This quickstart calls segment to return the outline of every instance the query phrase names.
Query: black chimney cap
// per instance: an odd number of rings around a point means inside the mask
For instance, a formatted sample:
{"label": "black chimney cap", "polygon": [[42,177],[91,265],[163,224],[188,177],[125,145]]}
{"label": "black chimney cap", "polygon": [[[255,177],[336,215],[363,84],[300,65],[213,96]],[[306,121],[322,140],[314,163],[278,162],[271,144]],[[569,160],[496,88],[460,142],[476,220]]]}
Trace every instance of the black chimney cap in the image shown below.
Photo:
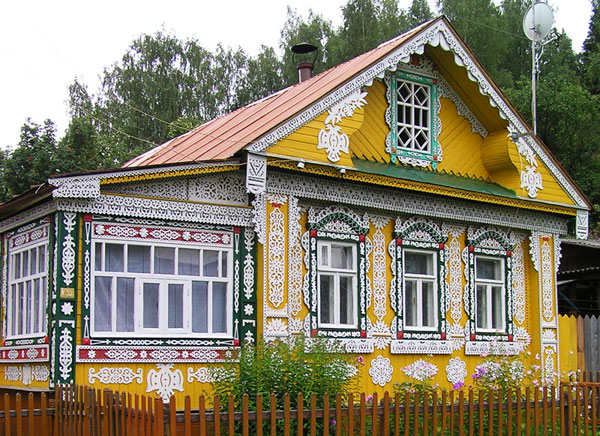
{"label": "black chimney cap", "polygon": [[291,50],[296,54],[303,54],[310,53],[317,50],[319,48],[318,47],[309,43],[305,42],[301,42],[301,43],[295,45],[291,47]]}

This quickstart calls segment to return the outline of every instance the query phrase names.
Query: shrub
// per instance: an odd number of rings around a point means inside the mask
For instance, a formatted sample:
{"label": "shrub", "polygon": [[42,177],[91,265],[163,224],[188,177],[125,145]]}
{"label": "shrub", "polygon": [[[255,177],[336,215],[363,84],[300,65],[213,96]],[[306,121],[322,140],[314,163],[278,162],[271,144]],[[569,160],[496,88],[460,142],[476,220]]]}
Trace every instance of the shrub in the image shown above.
{"label": "shrub", "polygon": [[293,403],[300,392],[307,401],[312,393],[316,394],[318,404],[322,403],[323,396],[326,392],[332,396],[339,394],[344,395],[351,390],[356,380],[353,376],[357,373],[356,364],[352,357],[332,348],[331,342],[326,342],[316,339],[305,339],[302,335],[286,341],[262,342],[243,345],[236,359],[229,362],[223,367],[212,370],[214,392],[221,397],[234,395],[238,404],[243,394],[248,394],[249,404],[253,407],[257,395],[262,395],[265,401],[269,395],[275,394],[280,407],[285,393],[289,394]]}

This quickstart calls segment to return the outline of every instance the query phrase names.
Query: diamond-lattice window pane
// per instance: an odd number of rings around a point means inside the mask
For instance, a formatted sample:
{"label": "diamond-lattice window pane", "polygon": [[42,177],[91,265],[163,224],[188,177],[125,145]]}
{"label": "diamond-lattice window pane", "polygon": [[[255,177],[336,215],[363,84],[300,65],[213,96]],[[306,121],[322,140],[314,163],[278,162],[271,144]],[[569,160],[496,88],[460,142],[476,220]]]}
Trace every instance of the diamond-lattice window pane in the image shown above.
{"label": "diamond-lattice window pane", "polygon": [[423,106],[428,106],[428,93],[427,91],[424,87],[420,86],[416,89],[415,94],[415,104],[417,104]]}
{"label": "diamond-lattice window pane", "polygon": [[423,151],[427,151],[428,147],[428,138],[425,132],[421,130],[416,134],[415,139],[415,145],[418,149]]}
{"label": "diamond-lattice window pane", "polygon": [[398,96],[398,101],[401,102],[410,102],[410,98],[412,93],[411,88],[409,84],[405,82],[400,82],[402,83],[399,83],[397,92]]}
{"label": "diamond-lattice window pane", "polygon": [[411,145],[411,135],[409,131],[406,127],[403,127],[399,130],[398,135],[398,139],[400,146],[407,148],[412,148]]}

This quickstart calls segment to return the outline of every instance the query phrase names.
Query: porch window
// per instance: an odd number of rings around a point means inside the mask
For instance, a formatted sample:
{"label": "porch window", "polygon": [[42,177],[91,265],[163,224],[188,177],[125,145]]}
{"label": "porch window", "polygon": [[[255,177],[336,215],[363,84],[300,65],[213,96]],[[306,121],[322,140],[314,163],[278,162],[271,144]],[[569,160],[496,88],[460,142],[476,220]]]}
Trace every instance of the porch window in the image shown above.
{"label": "porch window", "polygon": [[10,339],[40,336],[46,334],[46,317],[48,277],[47,265],[48,253],[48,225],[28,232],[16,235],[8,239],[8,277],[7,326],[7,338]]}
{"label": "porch window", "polygon": [[205,247],[193,245],[184,247],[173,244],[145,244],[129,242],[103,242],[94,242],[94,293],[92,313],[93,319],[93,331],[106,336],[115,335],[173,335],[232,336],[232,250],[228,248]]}
{"label": "porch window", "polygon": [[475,256],[475,265],[476,309],[476,328],[478,331],[499,332],[505,331],[505,284],[504,263],[502,259],[482,256]]}
{"label": "porch window", "polygon": [[428,251],[403,249],[404,275],[403,281],[404,297],[404,316],[405,326],[407,330],[413,329],[420,330],[437,330],[438,325],[437,318],[436,261],[435,253]]}
{"label": "porch window", "polygon": [[330,328],[357,328],[357,279],[356,256],[356,244],[327,241],[318,241],[318,274],[319,326]]}

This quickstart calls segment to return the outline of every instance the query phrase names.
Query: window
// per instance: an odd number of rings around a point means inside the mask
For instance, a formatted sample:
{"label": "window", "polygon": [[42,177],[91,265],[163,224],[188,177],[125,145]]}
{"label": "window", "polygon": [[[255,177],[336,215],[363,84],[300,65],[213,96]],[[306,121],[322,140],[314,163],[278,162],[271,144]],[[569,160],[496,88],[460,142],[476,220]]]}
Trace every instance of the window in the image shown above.
{"label": "window", "polygon": [[436,120],[439,109],[439,103],[437,99],[437,87],[434,79],[415,74],[399,71],[390,73],[386,76],[387,88],[387,97],[389,106],[386,112],[386,118],[390,127],[390,132],[386,140],[386,150],[390,155],[390,159],[394,163],[398,160],[403,163],[420,166],[430,166],[436,168],[437,162],[441,160],[441,153],[437,139],[440,124]]}
{"label": "window", "polygon": [[96,334],[109,335],[130,335],[134,334],[155,335],[171,335],[187,334],[207,336],[232,336],[232,250],[215,247],[186,246],[170,244],[148,244],[125,242],[102,241],[93,243],[94,263],[93,330]]}
{"label": "window", "polygon": [[469,334],[465,350],[466,354],[478,354],[485,349],[484,345],[493,341],[502,341],[506,343],[513,343],[514,336],[513,311],[512,264],[513,266],[512,252],[514,245],[510,238],[508,233],[501,229],[483,227],[479,228],[469,227],[467,231],[466,246],[463,252],[463,257],[466,261],[465,268],[465,274],[467,281],[466,289],[467,293],[464,300],[465,311],[469,316],[468,330]]}
{"label": "window", "polygon": [[403,280],[404,296],[404,319],[406,329],[427,330],[437,330],[437,300],[436,277],[436,258],[435,253],[421,250],[413,250],[403,249],[404,276]]}
{"label": "window", "polygon": [[479,256],[475,256],[475,274],[476,278],[475,282],[476,292],[476,329],[479,331],[505,331],[505,295],[504,263],[502,259]]}
{"label": "window", "polygon": [[9,280],[8,287],[7,322],[7,339],[41,336],[46,333],[46,318],[48,275],[47,269],[48,247],[48,227],[47,225],[10,237],[8,243],[8,272]]}
{"label": "window", "polygon": [[319,326],[333,328],[357,328],[357,280],[356,257],[356,244],[352,244],[327,241],[318,241],[318,274]]}
{"label": "window", "polygon": [[446,341],[447,328],[444,295],[446,283],[446,247],[447,236],[443,231],[439,224],[420,217],[398,217],[395,224],[394,237],[388,247],[394,270],[394,276],[390,284],[391,305],[396,314],[394,340],[391,352],[401,354],[415,352],[451,353],[451,347]]}
{"label": "window", "polygon": [[367,236],[370,227],[367,214],[361,215],[345,207],[336,206],[322,208],[308,207],[307,231],[302,237],[302,243],[307,252],[304,259],[308,272],[305,276],[304,288],[308,293],[309,323],[311,336],[317,336],[341,339],[351,338],[355,339],[366,338],[370,327],[367,320],[368,272],[369,265],[367,255],[371,242]]}

